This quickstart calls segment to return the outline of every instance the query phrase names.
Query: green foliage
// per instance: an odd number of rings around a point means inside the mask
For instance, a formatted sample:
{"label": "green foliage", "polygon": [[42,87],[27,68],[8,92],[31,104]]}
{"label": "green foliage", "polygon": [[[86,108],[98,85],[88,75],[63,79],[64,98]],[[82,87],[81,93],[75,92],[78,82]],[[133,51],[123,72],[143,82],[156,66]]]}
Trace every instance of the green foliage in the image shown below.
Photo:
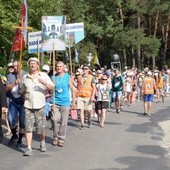
{"label": "green foliage", "polygon": [[148,58],[152,56],[157,56],[159,51],[160,45],[161,45],[160,40],[156,39],[158,38],[150,37],[145,37],[145,38],[142,45],[144,51],[143,54],[146,55],[144,56]]}
{"label": "green foliage", "polygon": [[[132,60],[131,48],[136,50],[140,47],[142,52],[142,56],[149,58],[152,56],[157,56],[160,51],[163,42],[159,39],[163,39],[161,27],[167,24],[167,19],[168,11],[170,8],[170,0],[134,0],[109,0],[105,1],[93,0],[49,0],[51,1],[43,0],[27,0],[28,6],[28,16],[29,26],[33,27],[33,31],[41,30],[41,16],[49,16],[56,15],[54,16],[65,15],[67,18],[67,23],[71,23],[84,22],[85,28],[85,39],[78,44],[76,44],[79,54],[79,64],[76,66],[88,63],[87,58],[88,53],[93,53],[97,52],[101,65],[105,64],[110,65],[111,57],[114,53],[118,53],[122,54],[123,49],[126,49],[129,60]],[[15,31],[12,27],[14,25],[18,25],[20,21],[20,17],[19,13],[23,0],[18,1],[14,0],[7,1],[3,0],[0,0],[0,56],[4,56],[0,60],[0,66],[8,63],[10,52]],[[158,19],[159,21],[156,37],[154,39],[153,34],[155,26],[155,19],[158,11],[161,12]],[[23,58],[26,62],[30,56],[36,56],[36,54],[32,55],[27,55],[27,49],[25,49],[23,53]],[[65,52],[57,54],[59,59],[63,59]],[[15,58],[20,57],[18,52],[14,54]],[[74,58],[74,47],[72,47],[72,58]],[[120,15],[120,6],[122,10],[122,16]],[[138,19],[140,19],[140,24],[138,23]]]}

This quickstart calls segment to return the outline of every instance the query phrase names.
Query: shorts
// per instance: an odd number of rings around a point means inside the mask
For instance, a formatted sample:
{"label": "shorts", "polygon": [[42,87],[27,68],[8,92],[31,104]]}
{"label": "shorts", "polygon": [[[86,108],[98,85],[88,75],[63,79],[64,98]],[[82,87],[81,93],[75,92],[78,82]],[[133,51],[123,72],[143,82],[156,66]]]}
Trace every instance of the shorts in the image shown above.
{"label": "shorts", "polygon": [[122,91],[118,91],[114,92],[113,90],[113,99],[116,99],[118,97],[122,97]]}
{"label": "shorts", "polygon": [[145,94],[144,97],[144,102],[153,102],[153,96],[155,95],[151,94]]}
{"label": "shorts", "polygon": [[108,103],[110,102],[106,101],[97,101],[97,110],[107,109],[108,107]]}
{"label": "shorts", "polygon": [[131,95],[131,92],[126,92],[125,90],[123,97],[125,98],[130,95]]}
{"label": "shorts", "polygon": [[91,100],[90,102],[90,98],[77,97],[77,109],[84,110],[88,110],[89,111],[93,109],[93,106]]}
{"label": "shorts", "polygon": [[32,132],[34,130],[34,126],[36,128],[36,132],[39,134],[43,133],[44,131],[45,133],[46,121],[46,117],[44,113],[44,107],[40,109],[25,109],[25,131],[28,132]]}
{"label": "shorts", "polygon": [[163,95],[164,91],[163,89],[158,89],[158,94],[159,94]]}

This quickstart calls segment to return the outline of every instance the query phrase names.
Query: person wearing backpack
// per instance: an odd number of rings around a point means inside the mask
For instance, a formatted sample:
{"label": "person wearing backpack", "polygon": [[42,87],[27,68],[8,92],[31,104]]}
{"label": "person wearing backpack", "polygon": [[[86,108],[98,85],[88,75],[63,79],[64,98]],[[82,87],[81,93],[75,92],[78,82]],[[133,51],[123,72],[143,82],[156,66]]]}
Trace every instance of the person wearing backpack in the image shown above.
{"label": "person wearing backpack", "polygon": [[124,90],[124,80],[119,71],[120,70],[115,70],[115,74],[112,79],[112,85],[113,97],[113,101],[115,101],[116,113],[120,113],[120,109],[121,101],[122,93]]}

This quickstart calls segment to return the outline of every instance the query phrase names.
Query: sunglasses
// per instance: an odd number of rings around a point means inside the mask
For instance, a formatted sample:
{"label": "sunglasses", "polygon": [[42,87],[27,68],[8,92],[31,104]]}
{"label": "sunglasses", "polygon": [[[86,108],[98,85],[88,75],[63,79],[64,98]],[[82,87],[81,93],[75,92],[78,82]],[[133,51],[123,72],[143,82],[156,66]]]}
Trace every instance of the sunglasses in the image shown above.
{"label": "sunglasses", "polygon": [[101,79],[104,80],[108,80],[106,79]]}

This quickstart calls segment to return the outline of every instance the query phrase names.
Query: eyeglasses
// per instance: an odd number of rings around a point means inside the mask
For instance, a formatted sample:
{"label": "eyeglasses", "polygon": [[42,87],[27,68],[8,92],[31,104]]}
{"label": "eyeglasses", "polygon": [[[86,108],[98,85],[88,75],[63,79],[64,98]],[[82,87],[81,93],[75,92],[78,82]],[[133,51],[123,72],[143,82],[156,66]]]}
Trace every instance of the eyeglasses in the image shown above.
{"label": "eyeglasses", "polygon": [[106,79],[101,79],[104,80],[108,80]]}

